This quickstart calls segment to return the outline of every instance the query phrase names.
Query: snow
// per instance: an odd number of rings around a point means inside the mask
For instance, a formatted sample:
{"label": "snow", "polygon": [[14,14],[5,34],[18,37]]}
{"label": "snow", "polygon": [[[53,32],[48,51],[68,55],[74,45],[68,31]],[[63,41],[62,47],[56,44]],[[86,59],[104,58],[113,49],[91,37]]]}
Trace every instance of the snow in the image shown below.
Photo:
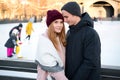
{"label": "snow", "polygon": [[120,61],[119,63],[120,59],[120,38],[119,34],[120,36],[120,30],[119,32],[120,28],[120,21],[104,21],[106,22],[99,23],[95,23],[95,28],[99,34],[100,35],[101,43],[101,62],[104,66],[105,65],[120,66]]}
{"label": "snow", "polygon": [[[101,42],[101,61],[102,65],[109,65],[116,66],[120,66],[120,57],[119,59],[120,55],[120,36],[119,38],[120,30],[119,32],[120,28],[120,22],[118,21],[97,21],[99,22],[94,22],[94,26],[96,31],[97,31],[100,36]],[[27,23],[22,23],[23,25],[22,33],[22,37],[21,39],[23,43],[21,46],[21,50],[20,53],[23,57],[23,59],[30,60],[34,60],[35,58],[36,51],[38,39],[39,34],[43,33],[46,29],[47,28],[44,21],[42,22],[33,23],[34,32],[33,33],[31,36],[31,38],[30,42],[26,40],[25,39],[26,35],[25,32],[25,28]],[[4,45],[6,41],[8,38],[8,34],[11,28],[19,24],[20,23],[12,23],[10,24],[0,24],[0,38],[1,36],[0,41],[0,59],[9,59],[6,56],[6,47],[4,47]],[[14,55],[11,59],[10,57],[11,61],[13,59],[19,59],[15,56]],[[66,32],[68,28],[66,25]]]}

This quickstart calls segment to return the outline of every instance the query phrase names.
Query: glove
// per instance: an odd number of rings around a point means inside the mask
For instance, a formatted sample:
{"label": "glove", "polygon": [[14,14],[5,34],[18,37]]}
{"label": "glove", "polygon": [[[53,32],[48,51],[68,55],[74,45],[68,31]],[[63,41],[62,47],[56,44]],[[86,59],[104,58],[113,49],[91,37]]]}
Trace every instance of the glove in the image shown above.
{"label": "glove", "polygon": [[18,44],[14,45],[17,46],[18,46]]}

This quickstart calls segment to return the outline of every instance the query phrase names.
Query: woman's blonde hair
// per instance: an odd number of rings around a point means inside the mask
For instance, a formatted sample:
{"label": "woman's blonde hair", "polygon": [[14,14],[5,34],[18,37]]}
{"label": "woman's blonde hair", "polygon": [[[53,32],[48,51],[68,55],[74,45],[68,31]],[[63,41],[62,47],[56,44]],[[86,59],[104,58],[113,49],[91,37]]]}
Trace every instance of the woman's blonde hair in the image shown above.
{"label": "woman's blonde hair", "polygon": [[60,40],[60,44],[61,42],[65,48],[66,45],[66,41],[65,30],[65,25],[63,23],[63,27],[60,33],[58,33],[58,34],[54,32],[54,29],[53,24],[50,24],[48,30],[48,35],[49,39],[50,39],[57,50],[59,51],[58,41],[57,40],[56,36],[58,36]]}

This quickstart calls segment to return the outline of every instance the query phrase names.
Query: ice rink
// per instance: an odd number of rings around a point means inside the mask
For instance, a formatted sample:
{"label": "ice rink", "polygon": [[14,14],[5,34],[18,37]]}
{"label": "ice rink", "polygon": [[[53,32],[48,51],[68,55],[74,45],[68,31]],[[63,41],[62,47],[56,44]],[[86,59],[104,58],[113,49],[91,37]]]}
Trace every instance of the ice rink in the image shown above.
{"label": "ice rink", "polygon": [[[94,27],[100,36],[101,42],[101,50],[102,48],[101,57],[101,61],[102,65],[109,65],[116,66],[120,66],[120,35],[119,37],[120,33],[120,21],[97,21],[99,22],[94,22]],[[29,43],[27,40],[25,40],[26,35],[25,32],[26,23],[22,23],[23,25],[22,35],[22,39],[21,39],[23,43],[21,46],[21,49],[20,54],[24,57],[20,60],[26,59],[27,60],[34,60],[35,58],[36,51],[37,45],[39,34],[40,34],[45,31],[46,27],[47,28],[44,21],[42,22],[33,23],[34,32],[33,33],[31,36],[31,39]],[[4,45],[6,41],[8,38],[8,34],[11,28],[19,24],[20,23],[11,23],[9,24],[0,24],[0,59],[8,59],[7,57],[6,56],[6,47],[4,47]],[[11,57],[13,58],[8,58],[12,60],[15,60],[13,59],[17,60],[18,59],[15,54],[15,56]],[[66,32],[68,28],[66,25]]]}

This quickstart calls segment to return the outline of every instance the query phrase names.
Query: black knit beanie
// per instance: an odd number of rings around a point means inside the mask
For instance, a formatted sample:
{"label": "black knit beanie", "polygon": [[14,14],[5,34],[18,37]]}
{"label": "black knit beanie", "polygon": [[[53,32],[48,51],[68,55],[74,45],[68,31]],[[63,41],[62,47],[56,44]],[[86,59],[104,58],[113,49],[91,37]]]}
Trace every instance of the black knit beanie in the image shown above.
{"label": "black knit beanie", "polygon": [[61,10],[65,10],[71,14],[73,15],[80,16],[81,16],[81,13],[80,8],[78,4],[79,3],[73,2],[69,2],[65,4],[61,9]]}
{"label": "black knit beanie", "polygon": [[22,27],[23,27],[22,23],[21,23],[17,26]]}

